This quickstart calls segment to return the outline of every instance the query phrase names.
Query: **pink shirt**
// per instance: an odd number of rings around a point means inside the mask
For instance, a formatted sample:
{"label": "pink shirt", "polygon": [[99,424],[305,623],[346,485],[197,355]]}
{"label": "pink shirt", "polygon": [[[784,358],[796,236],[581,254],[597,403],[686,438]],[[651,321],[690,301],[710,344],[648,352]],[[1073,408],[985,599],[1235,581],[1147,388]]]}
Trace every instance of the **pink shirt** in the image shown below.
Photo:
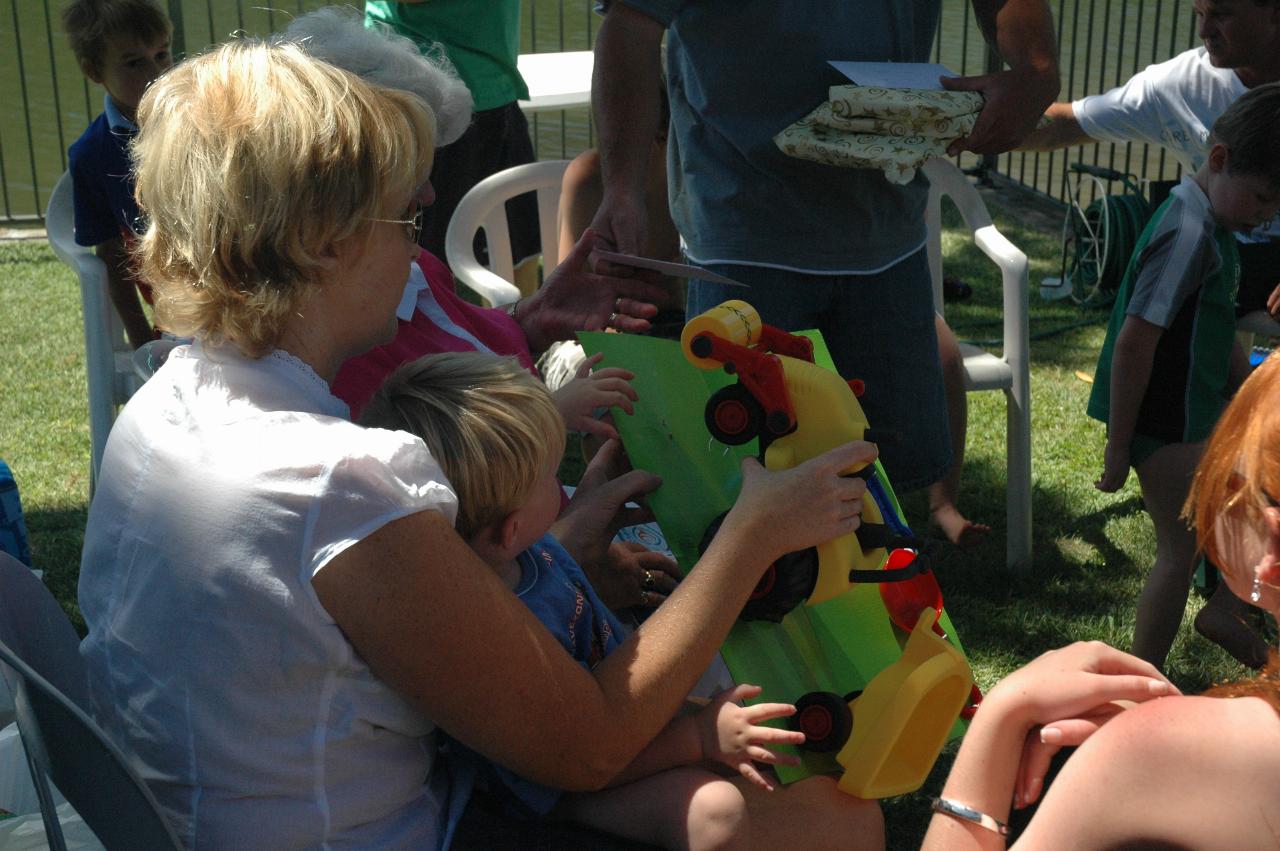
{"label": "pink shirt", "polygon": [[399,320],[397,333],[393,341],[347,361],[339,371],[332,385],[332,393],[347,403],[355,420],[381,383],[400,365],[425,355],[446,352],[485,351],[501,356],[515,356],[526,369],[534,372],[534,364],[524,332],[505,310],[480,307],[466,302],[455,293],[452,275],[444,262],[424,250],[411,267],[409,288],[417,288],[417,299],[410,320]]}

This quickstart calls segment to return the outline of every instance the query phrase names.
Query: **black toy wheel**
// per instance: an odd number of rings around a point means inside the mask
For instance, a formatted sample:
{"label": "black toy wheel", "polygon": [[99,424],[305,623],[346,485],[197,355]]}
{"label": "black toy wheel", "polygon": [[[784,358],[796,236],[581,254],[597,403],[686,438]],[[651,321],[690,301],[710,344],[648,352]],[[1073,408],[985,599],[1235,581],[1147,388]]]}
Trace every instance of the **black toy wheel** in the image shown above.
{"label": "black toy wheel", "polygon": [[845,745],[852,731],[852,713],[847,702],[839,695],[828,692],[809,692],[796,701],[796,713],[788,719],[789,728],[805,733],[806,741],[798,747],[812,752],[827,753],[837,751]]}
{"label": "black toy wheel", "polygon": [[730,384],[714,393],[708,401],[705,410],[705,421],[707,429],[715,439],[725,444],[734,446],[744,444],[758,436],[763,428],[765,417],[762,406],[741,384]]}
{"label": "black toy wheel", "polygon": [[784,555],[768,567],[752,593],[740,616],[744,620],[765,620],[780,623],[785,615],[801,604],[810,596],[816,583],[819,565],[816,547]]}
{"label": "black toy wheel", "polygon": [[[785,555],[769,566],[757,584],[739,617],[743,620],[766,620],[779,623],[784,616],[809,597],[816,583],[818,571],[818,555],[815,547]],[[704,553],[717,533],[727,513],[727,511],[714,519],[708,526],[699,544],[699,554]]]}

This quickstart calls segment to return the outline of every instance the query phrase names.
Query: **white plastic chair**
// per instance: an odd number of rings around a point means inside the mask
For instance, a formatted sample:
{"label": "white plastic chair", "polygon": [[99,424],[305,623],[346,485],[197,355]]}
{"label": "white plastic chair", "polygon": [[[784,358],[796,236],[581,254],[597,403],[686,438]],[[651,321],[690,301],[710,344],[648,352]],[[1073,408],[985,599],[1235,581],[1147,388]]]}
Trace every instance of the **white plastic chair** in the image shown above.
{"label": "white plastic chair", "polygon": [[[521,295],[514,283],[514,266],[505,206],[507,200],[531,191],[536,191],[543,257],[546,268],[553,268],[558,254],[557,214],[563,176],[569,160],[537,162],[513,167],[494,174],[478,183],[460,201],[449,223],[445,242],[446,260],[457,282],[470,288],[495,307],[517,301]],[[477,261],[473,248],[476,231],[485,230],[490,264],[486,266]]]}
{"label": "white plastic chair", "polygon": [[91,439],[91,494],[97,478],[106,441],[119,405],[124,404],[140,385],[132,366],[132,348],[126,339],[122,323],[109,298],[106,265],[91,250],[75,243],[72,183],[69,173],[64,172],[53,189],[46,215],[46,228],[49,242],[57,256],[77,274],[80,285],[84,325],[89,416]]}
{"label": "white plastic chair", "polygon": [[926,163],[923,170],[932,183],[926,217],[928,232],[927,248],[937,312],[944,313],[941,238],[941,196],[951,197],[977,247],[1001,269],[1003,296],[1003,355],[998,357],[971,344],[960,344],[963,359],[967,391],[1003,390],[1007,401],[1007,564],[1011,567],[1029,567],[1032,554],[1029,327],[1028,264],[1026,256],[995,228],[979,192],[952,161],[934,158]]}

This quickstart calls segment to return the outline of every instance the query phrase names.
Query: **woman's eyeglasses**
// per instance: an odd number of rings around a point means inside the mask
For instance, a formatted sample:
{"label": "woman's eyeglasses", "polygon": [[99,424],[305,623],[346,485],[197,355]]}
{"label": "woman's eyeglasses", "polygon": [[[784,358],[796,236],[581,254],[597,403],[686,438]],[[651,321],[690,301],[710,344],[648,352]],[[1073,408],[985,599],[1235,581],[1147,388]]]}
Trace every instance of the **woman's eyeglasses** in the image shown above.
{"label": "woman's eyeglasses", "polygon": [[415,207],[412,217],[407,219],[394,220],[374,218],[368,220],[377,222],[403,225],[406,237],[415,245],[419,243],[423,228],[424,210],[420,207]]}

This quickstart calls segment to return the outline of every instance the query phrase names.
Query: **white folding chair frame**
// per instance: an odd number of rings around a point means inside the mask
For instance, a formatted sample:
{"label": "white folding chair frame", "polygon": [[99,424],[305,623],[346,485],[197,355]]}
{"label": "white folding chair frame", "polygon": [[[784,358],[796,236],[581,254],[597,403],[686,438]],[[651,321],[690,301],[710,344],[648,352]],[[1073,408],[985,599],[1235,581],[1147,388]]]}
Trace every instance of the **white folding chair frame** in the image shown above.
{"label": "white folding chair frame", "polygon": [[[445,239],[446,260],[457,282],[473,290],[494,306],[512,303],[520,298],[520,292],[513,283],[514,267],[505,202],[526,192],[536,192],[544,266],[548,270],[555,267],[558,256],[558,237],[557,218],[562,179],[569,160],[537,162],[513,167],[494,174],[478,183],[463,197],[450,220]],[[473,247],[476,231],[485,231],[490,263],[486,267],[476,259]]]}
{"label": "white folding chair frame", "polygon": [[1001,271],[1003,299],[1003,355],[998,357],[973,345],[961,344],[967,391],[1003,390],[1006,398],[1007,458],[1007,564],[1011,567],[1028,568],[1032,559],[1031,450],[1028,265],[1026,256],[995,228],[979,193],[955,164],[945,159],[931,159],[923,168],[931,183],[926,219],[928,231],[927,247],[936,310],[943,315],[941,232],[941,196],[951,197],[976,245]]}

